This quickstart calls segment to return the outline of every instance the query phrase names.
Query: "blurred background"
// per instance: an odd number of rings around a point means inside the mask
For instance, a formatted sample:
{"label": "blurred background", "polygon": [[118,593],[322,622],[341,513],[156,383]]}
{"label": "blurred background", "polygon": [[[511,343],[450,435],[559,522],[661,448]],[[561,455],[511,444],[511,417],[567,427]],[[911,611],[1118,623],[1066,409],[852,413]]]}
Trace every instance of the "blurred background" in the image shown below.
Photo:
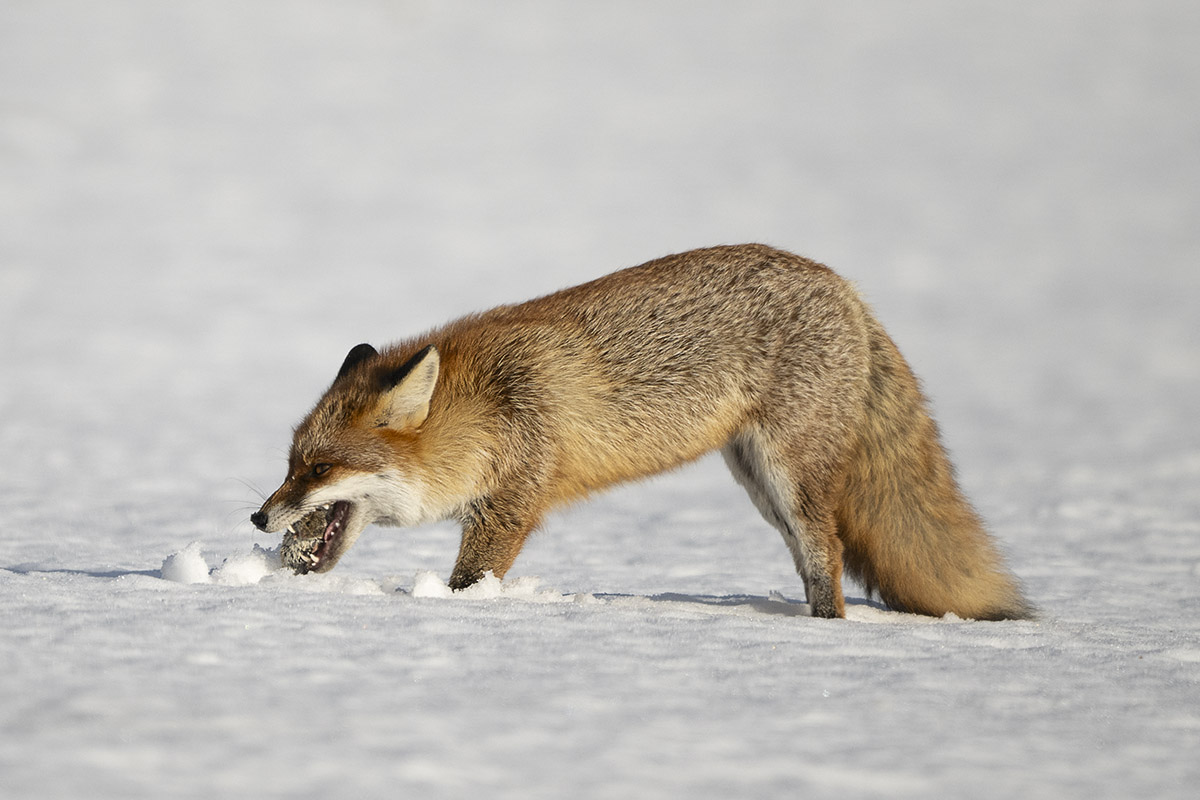
{"label": "blurred background", "polygon": [[1200,478],[1200,434],[1193,418],[1200,373],[1200,225],[1200,5],[1190,2],[738,2],[322,2],[50,2],[0,3],[0,448],[9,467],[0,479],[0,505],[12,530],[40,529],[7,557],[39,557],[87,540],[96,524],[134,532],[112,558],[142,565],[189,536],[244,543],[254,493],[233,478],[269,491],[281,476],[290,428],[323,390],[350,345],[404,338],[459,314],[540,294],[667,253],[717,243],[763,241],[824,261],[858,284],[926,383],[969,490],[1010,539],[1070,512],[1104,525],[1106,497],[1150,505],[1180,501],[1175,490]]}

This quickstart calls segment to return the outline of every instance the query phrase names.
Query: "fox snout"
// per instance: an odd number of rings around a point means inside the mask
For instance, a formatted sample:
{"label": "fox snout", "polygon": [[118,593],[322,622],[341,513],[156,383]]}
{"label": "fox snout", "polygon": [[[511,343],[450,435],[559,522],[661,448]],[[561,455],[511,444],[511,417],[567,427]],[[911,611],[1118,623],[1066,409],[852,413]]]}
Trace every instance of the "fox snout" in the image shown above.
{"label": "fox snout", "polygon": [[279,525],[280,513],[280,509],[272,504],[275,497],[272,497],[258,510],[250,514],[249,518],[252,524],[259,530],[266,533],[275,533],[283,528]]}
{"label": "fox snout", "polygon": [[280,524],[281,514],[297,506],[299,502],[295,496],[298,490],[290,477],[264,501],[259,509],[250,514],[249,518],[251,523],[259,530],[266,533],[273,533],[283,529]]}

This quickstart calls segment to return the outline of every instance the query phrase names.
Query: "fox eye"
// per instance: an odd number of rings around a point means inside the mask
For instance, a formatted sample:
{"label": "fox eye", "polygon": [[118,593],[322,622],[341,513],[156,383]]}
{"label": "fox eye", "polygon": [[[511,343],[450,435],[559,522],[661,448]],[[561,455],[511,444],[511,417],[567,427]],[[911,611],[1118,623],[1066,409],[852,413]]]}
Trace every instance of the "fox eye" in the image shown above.
{"label": "fox eye", "polygon": [[325,474],[331,469],[332,465],[327,463],[318,463],[313,466],[311,470],[311,475],[314,477],[319,477]]}

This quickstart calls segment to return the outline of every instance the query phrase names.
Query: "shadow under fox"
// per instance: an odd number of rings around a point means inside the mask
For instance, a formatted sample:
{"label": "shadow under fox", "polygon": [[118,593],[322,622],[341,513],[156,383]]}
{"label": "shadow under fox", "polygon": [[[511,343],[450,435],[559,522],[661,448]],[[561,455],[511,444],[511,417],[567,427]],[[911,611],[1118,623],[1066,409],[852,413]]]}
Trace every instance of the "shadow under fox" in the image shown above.
{"label": "shadow under fox", "polygon": [[450,585],[462,589],[491,571],[502,577],[549,510],[615,484],[675,468],[717,448],[764,518],[782,533],[816,616],[843,617],[842,569],[896,610],[979,619],[1027,618],[1033,613],[987,532],[961,493],[915,377],[892,341],[850,285],[821,264],[760,244],[705,249],[669,256],[534,300],[473,315],[380,351],[366,344],[351,350],[330,388],[295,430],[286,480],[251,519],[264,532],[289,531],[285,559],[301,572],[330,570],[368,524],[408,526],[446,518],[462,522],[462,538]]}

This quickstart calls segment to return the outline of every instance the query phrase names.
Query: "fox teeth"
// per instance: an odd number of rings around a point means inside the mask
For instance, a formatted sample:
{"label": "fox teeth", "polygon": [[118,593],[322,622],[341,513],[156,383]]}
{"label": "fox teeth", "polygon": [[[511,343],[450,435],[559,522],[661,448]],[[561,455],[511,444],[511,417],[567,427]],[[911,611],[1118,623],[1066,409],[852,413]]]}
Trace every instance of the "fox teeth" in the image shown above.
{"label": "fox teeth", "polygon": [[287,532],[294,535],[296,534],[296,532],[293,524],[289,524],[286,529],[286,533]]}

